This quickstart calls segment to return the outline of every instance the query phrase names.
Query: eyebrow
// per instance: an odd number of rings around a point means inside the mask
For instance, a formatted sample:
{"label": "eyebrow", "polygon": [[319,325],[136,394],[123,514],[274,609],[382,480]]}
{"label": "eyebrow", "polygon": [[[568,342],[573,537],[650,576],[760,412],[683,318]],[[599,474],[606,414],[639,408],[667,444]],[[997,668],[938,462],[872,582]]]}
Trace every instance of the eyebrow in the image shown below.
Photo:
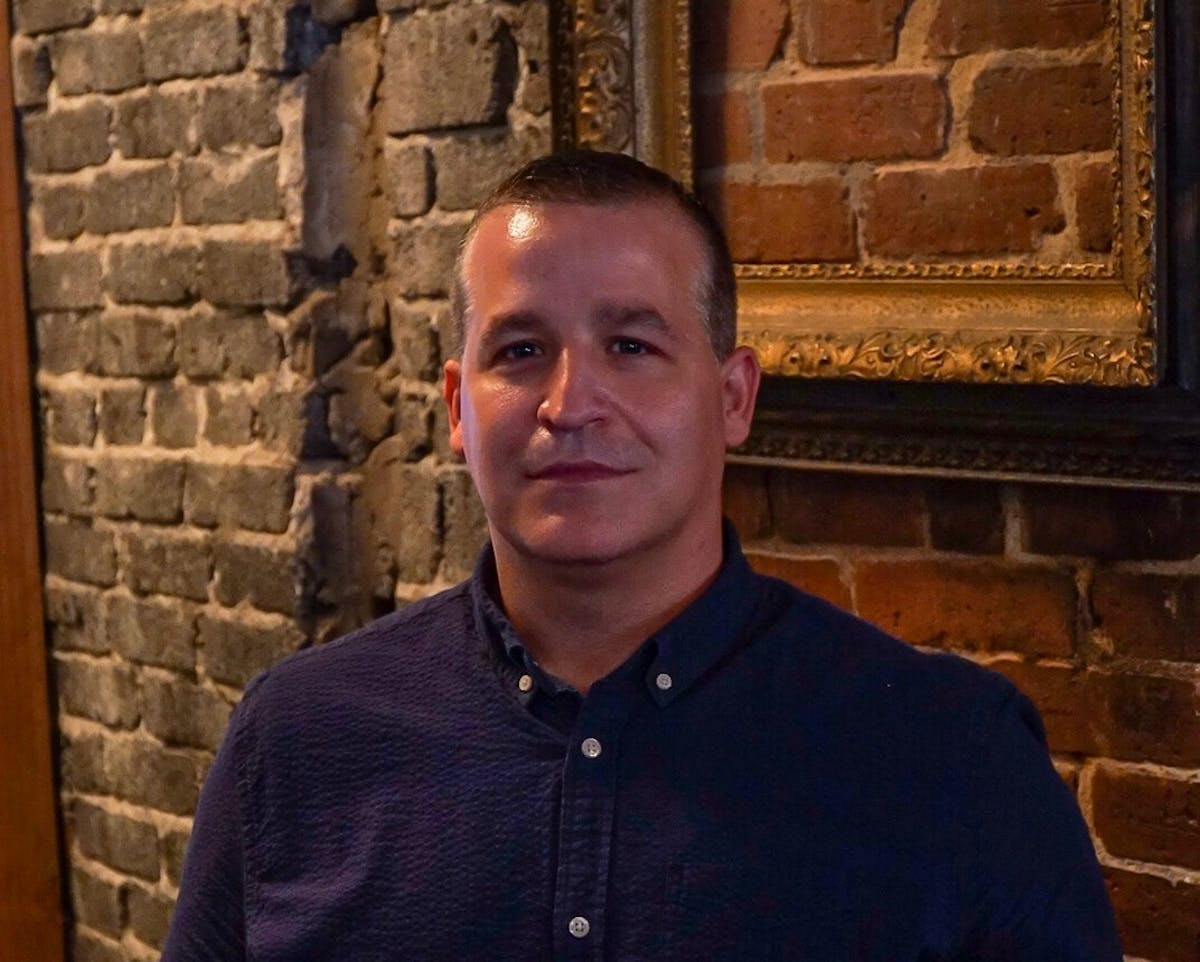
{"label": "eyebrow", "polygon": [[[488,319],[481,330],[478,344],[480,352],[485,355],[491,352],[497,344],[515,336],[519,337],[536,333],[547,324],[537,312],[518,310],[496,315]],[[666,321],[658,311],[651,307],[612,304],[601,306],[596,325],[604,330],[630,325],[654,331],[673,341],[678,341],[678,334]]]}
{"label": "eyebrow", "polygon": [[651,307],[611,305],[607,305],[601,308],[601,323],[610,327],[622,326],[631,324],[637,326],[651,329],[672,340],[678,340],[676,331],[670,326],[658,311]]}
{"label": "eyebrow", "polygon": [[532,333],[539,329],[543,323],[537,314],[525,311],[517,311],[500,314],[488,319],[481,330],[478,344],[481,353],[486,354],[499,342],[515,335]]}

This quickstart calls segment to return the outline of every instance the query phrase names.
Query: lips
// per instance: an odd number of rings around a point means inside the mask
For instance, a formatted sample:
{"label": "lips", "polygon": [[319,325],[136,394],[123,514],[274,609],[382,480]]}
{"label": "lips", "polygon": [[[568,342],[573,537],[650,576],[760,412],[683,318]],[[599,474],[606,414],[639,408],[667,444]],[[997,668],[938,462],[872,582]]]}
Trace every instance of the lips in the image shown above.
{"label": "lips", "polygon": [[581,483],[619,477],[631,472],[628,470],[589,460],[554,462],[529,473],[529,477],[535,480],[548,480],[572,483]]}

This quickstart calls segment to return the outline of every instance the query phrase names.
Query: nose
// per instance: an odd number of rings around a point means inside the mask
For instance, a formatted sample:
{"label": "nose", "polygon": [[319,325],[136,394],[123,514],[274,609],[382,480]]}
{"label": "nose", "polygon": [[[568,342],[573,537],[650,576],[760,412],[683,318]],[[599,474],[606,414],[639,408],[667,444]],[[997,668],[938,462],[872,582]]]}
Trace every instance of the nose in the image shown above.
{"label": "nose", "polygon": [[581,352],[564,350],[556,357],[544,386],[544,395],[537,412],[539,421],[548,428],[563,431],[576,430],[602,417],[604,409],[602,375],[595,362]]}

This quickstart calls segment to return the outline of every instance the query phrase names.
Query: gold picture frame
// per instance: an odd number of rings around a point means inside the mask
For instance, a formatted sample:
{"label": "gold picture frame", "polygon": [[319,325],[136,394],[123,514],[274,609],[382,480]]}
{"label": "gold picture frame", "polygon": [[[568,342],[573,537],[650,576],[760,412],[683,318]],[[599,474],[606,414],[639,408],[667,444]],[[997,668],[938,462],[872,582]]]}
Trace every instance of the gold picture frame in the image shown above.
{"label": "gold picture frame", "polygon": [[[754,347],[767,374],[798,378],[978,384],[1150,387],[1162,382],[1164,354],[1156,288],[1156,12],[1150,0],[1110,0],[1107,30],[1119,53],[1113,63],[1114,179],[1119,200],[1112,255],[1106,263],[811,263],[739,264],[739,341]],[[630,152],[669,171],[689,186],[693,180],[690,17],[689,0],[561,0],[553,9],[556,142]]]}

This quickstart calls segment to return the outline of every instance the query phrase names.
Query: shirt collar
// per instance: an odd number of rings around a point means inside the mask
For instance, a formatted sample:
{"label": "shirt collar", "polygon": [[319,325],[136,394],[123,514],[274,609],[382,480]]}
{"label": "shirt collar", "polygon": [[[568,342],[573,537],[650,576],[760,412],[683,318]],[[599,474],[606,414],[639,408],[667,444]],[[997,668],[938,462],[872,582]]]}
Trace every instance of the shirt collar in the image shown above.
{"label": "shirt collar", "polygon": [[[634,657],[644,659],[652,653],[643,677],[652,699],[662,707],[677,699],[742,642],[757,607],[756,578],[744,556],[732,524],[723,521],[723,562],[713,582],[699,597],[667,625],[651,636]],[[575,690],[560,679],[541,671],[499,604],[494,554],[490,543],[481,552],[469,585],[477,629],[508,667],[531,675],[536,683],[535,689],[517,694],[520,701],[527,705],[537,688],[552,694]]]}

